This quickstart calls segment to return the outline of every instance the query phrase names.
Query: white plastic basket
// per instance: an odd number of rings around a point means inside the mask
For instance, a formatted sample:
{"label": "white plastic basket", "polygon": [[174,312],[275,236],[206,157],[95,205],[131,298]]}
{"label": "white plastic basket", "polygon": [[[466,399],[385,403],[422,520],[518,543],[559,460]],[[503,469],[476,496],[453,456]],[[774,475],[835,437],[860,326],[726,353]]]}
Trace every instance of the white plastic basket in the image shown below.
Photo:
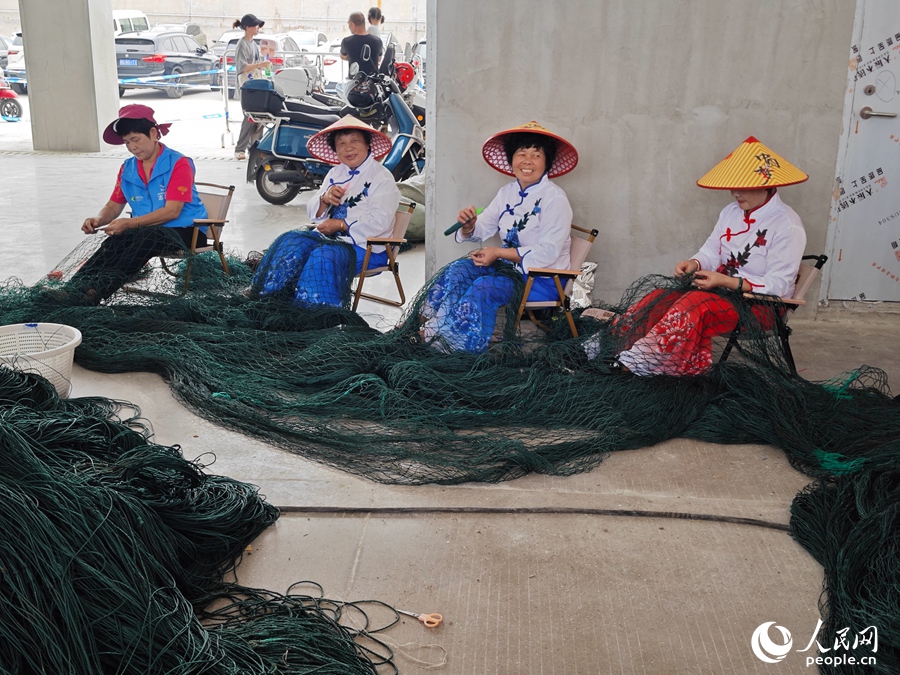
{"label": "white plastic basket", "polygon": [[66,397],[71,389],[71,376],[75,348],[82,342],[82,335],[78,329],[66,325],[51,323],[26,323],[0,326],[0,366],[6,366],[18,371],[36,373],[44,377],[52,383],[60,397]]}

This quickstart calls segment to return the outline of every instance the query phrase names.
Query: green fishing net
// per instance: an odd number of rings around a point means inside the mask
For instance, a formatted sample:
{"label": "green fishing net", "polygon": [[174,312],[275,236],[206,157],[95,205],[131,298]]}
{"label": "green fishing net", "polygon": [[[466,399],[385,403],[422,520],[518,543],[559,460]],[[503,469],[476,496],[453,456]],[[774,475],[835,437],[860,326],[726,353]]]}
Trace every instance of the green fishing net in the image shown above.
{"label": "green fishing net", "polygon": [[177,446],[165,447],[150,443],[148,432],[129,405],[101,398],[61,400],[46,380],[0,367],[0,620],[0,672],[9,674],[202,673],[369,674],[394,671],[387,652],[339,624],[344,605],[309,596],[269,593],[222,581],[232,571],[246,546],[279,516],[276,508],[262,500],[254,486],[202,472],[202,467],[185,459]]}
{"label": "green fishing net", "polygon": [[[516,325],[515,301],[501,310],[488,348],[481,355],[463,352],[425,332],[432,281],[410,303],[395,329],[381,334],[347,308],[347,294],[339,307],[297,304],[290,295],[260,297],[253,291],[253,268],[232,255],[226,277],[216,255],[202,254],[193,260],[190,290],[181,294],[181,278],[142,269],[100,306],[84,306],[58,294],[87,255],[77,250],[45,281],[31,288],[10,279],[0,291],[0,322],[5,324],[39,320],[76,326],[84,336],[75,358],[83,367],[104,372],[155,371],[164,377],[183,404],[216,423],[249,434],[294,453],[379,482],[409,484],[505,481],[533,472],[564,476],[596,467],[608,452],[649,446],[677,436],[717,443],[766,443],[782,448],[795,468],[821,480],[821,509],[835,479],[850,482],[896,467],[900,440],[900,406],[891,398],[883,372],[866,367],[829,383],[808,382],[792,374],[771,325],[771,313],[787,311],[776,304],[761,312],[729,290],[690,298],[706,318],[733,315],[729,325],[738,325],[737,348],[725,364],[717,362],[724,340],[706,341],[691,312],[669,313],[673,300],[688,297],[691,280],[654,276],[637,281],[616,304],[603,306],[613,318],[597,319],[576,311],[577,340],[559,313],[543,316],[544,329]],[[701,375],[637,377],[641,369],[671,373],[672,356],[702,342],[703,360],[692,364]],[[896,662],[898,640],[895,632],[881,637],[878,664]],[[824,608],[868,605],[868,595],[850,595]],[[842,570],[826,566],[829,589],[843,589]],[[896,567],[880,568],[878,585],[899,583]],[[896,548],[897,529],[883,533],[886,551]],[[878,619],[887,626],[899,616],[895,609]],[[665,318],[668,328],[651,341],[647,339]],[[838,624],[846,614],[828,614]]]}

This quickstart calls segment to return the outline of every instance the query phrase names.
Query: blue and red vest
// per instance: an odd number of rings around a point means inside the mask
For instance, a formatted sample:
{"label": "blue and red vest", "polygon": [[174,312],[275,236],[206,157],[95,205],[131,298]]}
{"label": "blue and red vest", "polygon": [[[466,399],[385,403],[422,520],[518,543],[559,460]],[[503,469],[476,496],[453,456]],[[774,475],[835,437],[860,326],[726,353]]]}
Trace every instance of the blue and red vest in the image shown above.
{"label": "blue and red vest", "polygon": [[[166,202],[166,192],[175,163],[184,156],[162,145],[153,168],[149,183],[145,184],[138,171],[137,158],[131,157],[124,162],[121,178],[121,188],[134,217],[142,216],[163,207]],[[178,217],[161,225],[173,228],[192,227],[194,219],[208,218],[207,211],[198,194],[196,186],[192,184],[191,201],[185,203]],[[187,158],[193,172],[194,166],[192,159]]]}

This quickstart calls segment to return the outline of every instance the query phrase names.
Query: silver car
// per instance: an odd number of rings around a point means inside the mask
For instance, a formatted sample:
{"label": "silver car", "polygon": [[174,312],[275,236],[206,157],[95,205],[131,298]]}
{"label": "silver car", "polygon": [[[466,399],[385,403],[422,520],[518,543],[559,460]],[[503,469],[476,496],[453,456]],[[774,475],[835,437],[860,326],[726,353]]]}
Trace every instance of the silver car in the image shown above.
{"label": "silver car", "polygon": [[8,59],[8,49],[11,44],[11,40],[0,35],[0,69],[4,69],[7,67]]}

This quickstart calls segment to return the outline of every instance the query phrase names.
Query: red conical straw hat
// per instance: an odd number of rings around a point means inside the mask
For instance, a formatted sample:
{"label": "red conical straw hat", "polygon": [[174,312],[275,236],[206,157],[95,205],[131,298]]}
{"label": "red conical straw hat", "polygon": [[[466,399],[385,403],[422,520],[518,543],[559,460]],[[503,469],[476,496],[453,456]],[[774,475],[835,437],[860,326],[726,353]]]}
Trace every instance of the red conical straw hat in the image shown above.
{"label": "red conical straw hat", "polygon": [[780,187],[800,183],[808,180],[808,175],[758,141],[755,137],[750,136],[736,149],[721,161],[710,171],[697,181],[697,186],[713,189],[755,189]]}
{"label": "red conical straw hat", "polygon": [[572,144],[559,136],[551,132],[534,120],[522,125],[496,133],[485,142],[482,149],[483,156],[486,162],[500,172],[510,176],[514,175],[503,146],[504,138],[510,134],[519,133],[535,133],[551,137],[557,141],[557,152],[553,163],[548,172],[548,176],[552,178],[565,174],[574,169],[578,162],[578,153]]}
{"label": "red conical straw hat", "polygon": [[328,138],[331,133],[342,130],[354,130],[366,131],[371,134],[371,143],[370,150],[376,161],[388,154],[393,144],[388,136],[374,129],[367,124],[348,114],[342,118],[311,137],[307,143],[307,149],[314,157],[331,164],[339,164],[340,161],[336,153],[329,145]]}

